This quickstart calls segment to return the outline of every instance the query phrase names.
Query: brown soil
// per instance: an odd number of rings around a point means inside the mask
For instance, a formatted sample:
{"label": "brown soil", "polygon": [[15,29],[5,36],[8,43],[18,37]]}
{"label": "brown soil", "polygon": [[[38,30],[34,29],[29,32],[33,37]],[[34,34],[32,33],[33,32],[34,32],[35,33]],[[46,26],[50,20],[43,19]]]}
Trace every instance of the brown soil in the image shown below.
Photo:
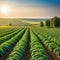
{"label": "brown soil", "polygon": [[[49,59],[50,60],[60,60],[60,58],[55,54],[48,49],[48,48],[37,35],[34,31],[33,33],[35,34],[39,41],[42,45],[44,48]],[[22,58],[22,60],[30,60],[31,56],[30,47],[31,47],[30,44],[30,28],[28,32],[29,37],[28,38],[29,40],[24,54]],[[12,47],[3,57],[0,57],[0,60],[7,60],[5,59],[9,57],[8,56],[11,52],[13,49]],[[23,36],[22,34],[21,38]],[[16,44],[13,46],[14,47]],[[23,32],[23,34],[24,34],[24,33]]]}
{"label": "brown soil", "polygon": [[60,58],[55,54],[48,49],[48,48],[42,41],[37,35],[35,32],[33,32],[37,37],[39,40],[39,41],[43,46],[46,51],[47,55],[49,59],[50,60],[60,60]]}
{"label": "brown soil", "polygon": [[31,55],[30,48],[30,30],[29,28],[28,35],[29,35],[28,39],[29,39],[25,52],[23,58],[22,56],[22,60],[30,60]]}
{"label": "brown soil", "polygon": [[18,40],[10,50],[6,52],[7,53],[3,56],[0,56],[0,60],[6,60],[11,52],[12,52],[13,48],[15,47],[17,43],[22,37],[26,30],[22,33],[21,37],[18,38]]}

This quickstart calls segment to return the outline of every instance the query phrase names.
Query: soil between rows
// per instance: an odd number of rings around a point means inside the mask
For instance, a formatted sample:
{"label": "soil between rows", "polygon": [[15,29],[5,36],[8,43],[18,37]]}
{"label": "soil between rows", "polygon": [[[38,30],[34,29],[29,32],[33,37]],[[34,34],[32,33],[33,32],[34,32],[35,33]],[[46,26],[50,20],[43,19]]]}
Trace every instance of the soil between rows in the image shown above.
{"label": "soil between rows", "polygon": [[43,46],[46,51],[47,55],[49,59],[50,60],[60,60],[60,58],[55,54],[48,49],[48,48],[42,41],[34,31],[33,33],[35,34],[39,41]]}
{"label": "soil between rows", "polygon": [[[35,34],[39,41],[42,45],[46,51],[47,57],[48,55],[49,60],[60,60],[56,55],[57,54],[55,54],[48,49],[48,48],[42,41],[34,31],[33,33]],[[30,46],[31,48],[30,43],[30,29],[29,31],[29,35],[28,33],[29,37],[28,36],[29,40],[24,54],[22,58],[22,60],[30,60],[31,57]],[[0,60],[7,60],[5,59],[9,57],[8,56],[11,52],[13,49],[12,47],[3,57],[0,57]],[[16,45],[15,43],[14,47]]]}
{"label": "soil between rows", "polygon": [[30,60],[31,57],[30,46],[31,48],[30,43],[30,28],[28,31],[28,36],[29,34],[28,39],[29,39],[25,52],[23,57],[22,60]]}
{"label": "soil between rows", "polygon": [[30,42],[28,42],[28,44],[24,54],[22,60],[30,60],[31,55],[30,50]]}
{"label": "soil between rows", "polygon": [[0,56],[0,60],[6,60],[11,52],[12,52],[13,49],[22,37],[25,32],[27,30],[25,29],[21,36],[21,37],[17,38],[20,39],[14,44],[13,48],[10,48],[10,50],[8,50],[4,56]]}

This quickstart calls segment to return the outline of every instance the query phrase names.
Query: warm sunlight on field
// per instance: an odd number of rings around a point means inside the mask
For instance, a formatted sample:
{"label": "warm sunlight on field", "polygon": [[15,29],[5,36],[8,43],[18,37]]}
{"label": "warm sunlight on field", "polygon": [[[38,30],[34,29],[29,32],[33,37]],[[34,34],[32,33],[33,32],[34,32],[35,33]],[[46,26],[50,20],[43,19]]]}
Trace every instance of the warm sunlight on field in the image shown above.
{"label": "warm sunlight on field", "polygon": [[0,60],[60,60],[60,0],[0,0]]}
{"label": "warm sunlight on field", "polygon": [[9,28],[13,26],[11,26],[0,26],[0,28]]}
{"label": "warm sunlight on field", "polygon": [[6,14],[10,13],[9,12],[9,7],[7,5],[3,5],[1,8],[1,13]]}

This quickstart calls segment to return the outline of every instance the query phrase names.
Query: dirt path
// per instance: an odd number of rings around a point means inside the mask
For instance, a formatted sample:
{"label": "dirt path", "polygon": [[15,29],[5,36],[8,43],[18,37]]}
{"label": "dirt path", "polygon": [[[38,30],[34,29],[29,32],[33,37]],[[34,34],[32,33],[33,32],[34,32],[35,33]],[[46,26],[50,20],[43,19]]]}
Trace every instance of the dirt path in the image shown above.
{"label": "dirt path", "polygon": [[22,35],[17,39],[19,39],[9,51],[7,51],[7,52],[4,56],[0,57],[0,60],[6,60],[13,49],[16,45],[17,43],[21,38],[25,32],[26,30],[22,33]]}
{"label": "dirt path", "polygon": [[26,49],[25,53],[22,59],[23,60],[30,60],[31,55],[30,50],[30,28],[28,32],[29,37],[27,38],[29,39]]}
{"label": "dirt path", "polygon": [[30,50],[30,46],[29,41],[26,49],[26,50],[22,59],[23,60],[30,60],[30,53],[31,55]]}

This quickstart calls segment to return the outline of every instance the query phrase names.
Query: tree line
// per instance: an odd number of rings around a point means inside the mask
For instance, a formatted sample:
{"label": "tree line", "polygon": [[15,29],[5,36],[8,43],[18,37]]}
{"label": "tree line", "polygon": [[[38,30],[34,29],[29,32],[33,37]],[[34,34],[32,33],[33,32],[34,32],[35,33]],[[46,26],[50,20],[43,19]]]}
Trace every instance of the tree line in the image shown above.
{"label": "tree line", "polygon": [[54,16],[56,17],[54,17],[50,19],[44,20],[46,21],[41,21],[40,23],[40,27],[46,26],[47,27],[53,27],[51,28],[56,27],[60,27],[60,17]]}

